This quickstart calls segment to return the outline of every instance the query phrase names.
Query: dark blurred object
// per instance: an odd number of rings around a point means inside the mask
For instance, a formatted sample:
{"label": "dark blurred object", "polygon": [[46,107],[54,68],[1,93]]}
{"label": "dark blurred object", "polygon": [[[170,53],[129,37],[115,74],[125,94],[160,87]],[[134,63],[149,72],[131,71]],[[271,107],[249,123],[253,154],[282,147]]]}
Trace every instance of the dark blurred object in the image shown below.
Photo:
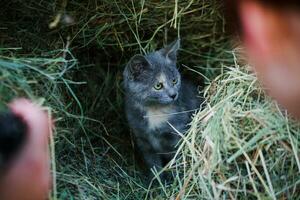
{"label": "dark blurred object", "polygon": [[48,140],[51,133],[52,121],[48,116],[48,114],[39,106],[26,99],[22,98],[13,100],[13,101],[7,105],[11,112],[1,114],[0,121],[1,151],[4,151],[4,155],[8,160],[0,168],[0,200],[46,200],[49,193],[51,183],[49,150],[48,149]]}
{"label": "dark blurred object", "polygon": [[5,113],[0,113],[0,172],[7,163],[12,157],[20,148],[23,144],[25,140],[25,136],[27,127],[26,126],[20,117],[17,116],[11,112],[3,112]]}

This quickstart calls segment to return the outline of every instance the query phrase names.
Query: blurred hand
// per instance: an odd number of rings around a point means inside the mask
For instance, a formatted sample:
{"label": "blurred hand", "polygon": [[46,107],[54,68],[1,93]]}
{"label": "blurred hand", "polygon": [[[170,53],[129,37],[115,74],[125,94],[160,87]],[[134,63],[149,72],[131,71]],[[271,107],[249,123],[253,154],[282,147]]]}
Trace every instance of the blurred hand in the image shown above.
{"label": "blurred hand", "polygon": [[9,106],[12,112],[18,116],[20,116],[28,126],[28,133],[26,143],[15,158],[13,159],[11,164],[0,181],[0,200],[42,200],[47,198],[50,187],[51,178],[50,173],[50,162],[48,150],[48,141],[51,131],[51,124],[49,124],[49,119],[46,113],[38,106],[25,99],[21,99],[13,101]]}
{"label": "blurred hand", "polygon": [[239,7],[239,12],[241,20],[243,36],[242,35],[248,56],[257,73],[258,77],[266,88],[269,94],[272,96],[292,114],[300,119],[300,14],[299,10],[291,8],[287,9],[274,8],[262,3],[258,1],[245,0],[240,2]]}

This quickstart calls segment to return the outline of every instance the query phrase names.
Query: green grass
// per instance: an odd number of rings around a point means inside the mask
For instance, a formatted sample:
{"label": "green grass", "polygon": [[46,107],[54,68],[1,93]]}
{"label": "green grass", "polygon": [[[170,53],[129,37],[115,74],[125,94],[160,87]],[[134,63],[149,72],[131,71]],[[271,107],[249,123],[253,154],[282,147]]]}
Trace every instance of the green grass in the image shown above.
{"label": "green grass", "polygon": [[[49,108],[56,121],[55,139],[52,148],[52,157],[54,184],[50,199],[221,199],[278,199],[296,199],[299,195],[300,170],[299,157],[299,125],[286,116],[286,113],[265,95],[248,66],[239,66],[240,60],[225,31],[226,24],[220,11],[221,5],[215,0],[165,1],[143,0],[138,1],[110,0],[60,1],[29,1],[15,0],[1,6],[0,21],[0,42],[0,107],[4,107],[12,98],[25,96]],[[173,184],[166,186],[155,180],[149,186],[143,175],[144,166],[135,152],[133,140],[125,119],[123,107],[122,72],[125,64],[135,53],[144,53],[159,48],[180,36],[182,40],[182,47],[179,55],[180,71],[194,82],[202,87],[207,100],[205,110],[195,114],[190,130],[179,145],[179,151],[169,168],[173,169],[175,180]],[[73,19],[72,25],[65,23],[66,16]],[[54,28],[48,29],[51,23]]]}

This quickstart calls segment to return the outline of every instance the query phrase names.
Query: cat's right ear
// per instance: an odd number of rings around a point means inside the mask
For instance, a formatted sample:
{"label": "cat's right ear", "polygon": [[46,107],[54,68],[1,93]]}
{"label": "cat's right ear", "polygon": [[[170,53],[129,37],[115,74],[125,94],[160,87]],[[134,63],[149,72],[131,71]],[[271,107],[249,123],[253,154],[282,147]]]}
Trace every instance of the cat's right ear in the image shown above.
{"label": "cat's right ear", "polygon": [[139,76],[150,68],[150,64],[146,58],[142,55],[139,54],[132,57],[127,65],[127,67],[129,71],[130,77],[131,79],[135,79],[139,77]]}

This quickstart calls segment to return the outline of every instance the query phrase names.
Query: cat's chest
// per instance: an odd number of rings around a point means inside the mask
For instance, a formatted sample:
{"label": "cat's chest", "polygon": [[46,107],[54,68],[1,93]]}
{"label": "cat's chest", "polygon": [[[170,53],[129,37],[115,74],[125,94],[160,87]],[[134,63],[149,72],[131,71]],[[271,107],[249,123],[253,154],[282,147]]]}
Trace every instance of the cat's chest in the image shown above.
{"label": "cat's chest", "polygon": [[154,130],[160,128],[165,125],[167,125],[168,121],[173,117],[173,115],[176,111],[174,107],[172,106],[167,106],[165,107],[150,107],[145,110],[146,116],[145,114],[144,118],[147,122],[148,129],[150,130]]}

